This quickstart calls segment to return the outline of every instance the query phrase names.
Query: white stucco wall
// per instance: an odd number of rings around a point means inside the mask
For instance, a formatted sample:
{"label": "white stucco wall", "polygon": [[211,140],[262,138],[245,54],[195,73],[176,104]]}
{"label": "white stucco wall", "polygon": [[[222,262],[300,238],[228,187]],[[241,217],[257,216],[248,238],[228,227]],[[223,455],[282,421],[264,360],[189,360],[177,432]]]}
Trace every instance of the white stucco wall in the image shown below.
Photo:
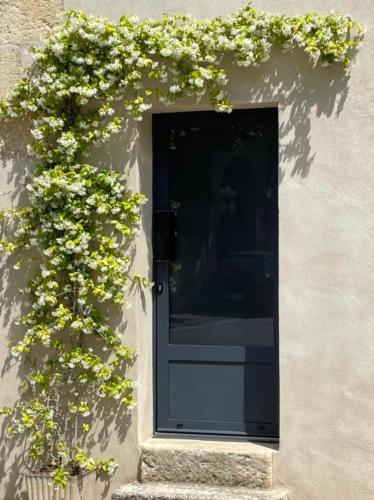
{"label": "white stucco wall", "polygon": [[[277,52],[261,69],[230,69],[230,92],[236,106],[278,105],[279,123],[280,307],[280,394],[281,423],[279,452],[275,462],[276,483],[290,487],[294,500],[364,500],[374,498],[374,361],[374,288],[372,284],[374,253],[374,198],[372,194],[374,183],[374,1],[365,0],[255,0],[255,7],[274,12],[293,14],[314,10],[325,12],[333,8],[345,11],[368,26],[367,37],[349,76],[336,68],[312,69],[303,53],[285,54]],[[150,292],[143,298],[134,296],[127,327],[127,341],[139,349],[139,359],[132,371],[138,382],[138,405],[124,440],[118,434],[118,423],[114,422],[102,438],[102,447],[121,464],[111,487],[136,476],[139,444],[153,433],[152,379],[152,308]],[[65,0],[65,8],[77,8],[115,18],[124,13],[155,17],[165,12],[189,12],[195,16],[206,17],[230,12],[242,5],[242,0],[136,0]],[[151,116],[147,115],[143,122],[106,145],[92,161],[111,161],[120,169],[130,165],[130,184],[151,196],[152,151],[151,146]],[[36,37],[35,33],[20,30],[9,44],[3,36],[12,20],[8,15],[8,25],[0,24],[0,42],[10,45],[0,55],[0,91],[3,95],[16,78],[9,70],[8,53],[14,51],[11,61],[20,72],[17,47]],[[0,191],[7,191],[19,181],[17,170],[23,166],[22,139],[17,132],[19,147],[15,155],[9,155],[10,145],[6,145],[0,158]],[[139,272],[149,274],[151,261],[151,201],[147,207],[139,240],[135,266]],[[0,498],[19,498],[12,488],[16,478],[12,460],[0,443],[0,477],[3,487]],[[0,306],[1,321],[0,362],[6,357],[7,336],[12,335],[10,318],[15,314],[20,302],[13,302],[10,307]],[[5,374],[0,385],[0,406],[12,400],[16,369]],[[192,106],[186,102],[180,106],[162,110],[201,109],[204,105]],[[11,202],[11,196],[1,196],[0,203],[5,206]],[[17,145],[4,128],[1,136]],[[21,2],[7,0],[8,9]]]}

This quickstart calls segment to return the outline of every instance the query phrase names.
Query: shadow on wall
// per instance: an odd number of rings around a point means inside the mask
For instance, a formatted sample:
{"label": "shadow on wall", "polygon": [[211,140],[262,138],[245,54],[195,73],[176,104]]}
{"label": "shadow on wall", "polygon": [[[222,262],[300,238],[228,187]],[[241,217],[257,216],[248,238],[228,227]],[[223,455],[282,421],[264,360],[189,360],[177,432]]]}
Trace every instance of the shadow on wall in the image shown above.
{"label": "shadow on wall", "polygon": [[[25,333],[24,328],[16,324],[17,320],[28,311],[27,298],[23,291],[36,271],[36,266],[28,265],[19,270],[13,268],[18,256],[0,259],[0,326],[7,338],[3,339],[0,371],[1,375],[1,398],[0,407],[4,405],[11,406],[24,398],[21,388],[21,384],[32,365],[40,365],[42,360],[46,358],[47,352],[42,349],[34,353],[28,362],[20,362],[10,354],[7,344],[19,341]],[[20,207],[27,206],[28,200],[25,188],[26,179],[32,172],[32,162],[27,153],[26,145],[30,140],[30,122],[18,120],[11,123],[0,124],[0,162],[1,190],[0,208]],[[132,418],[130,413],[107,400],[100,400],[95,393],[86,391],[84,395],[86,399],[94,401],[93,410],[94,417],[92,429],[82,444],[92,457],[105,458],[113,455],[110,449],[114,442],[120,445],[125,441]],[[7,418],[0,417],[0,480],[2,484],[3,500],[27,500],[22,473],[27,470],[26,455],[28,444],[24,438],[7,436]],[[113,168],[131,173],[135,161],[139,161],[136,138],[138,134],[136,125],[116,136],[107,144],[92,152],[88,160],[99,166]],[[110,325],[124,334],[127,329],[127,316],[117,309],[108,307],[103,313],[109,318]],[[110,483],[104,479],[99,478],[101,483],[97,485],[98,497],[103,499],[108,498]],[[35,265],[41,258],[35,253]],[[136,290],[129,290],[132,297],[136,294]],[[132,256],[135,257],[135,249],[132,247]],[[145,301],[143,297],[142,303],[145,310]],[[123,342],[127,343],[126,334]]]}
{"label": "shadow on wall", "polygon": [[[286,175],[307,177],[317,153],[311,151],[311,116],[338,116],[342,110],[349,91],[349,76],[342,68],[334,67],[313,69],[303,53],[284,54],[274,50],[274,55],[268,63],[258,68],[232,70],[231,63],[227,64],[231,92],[235,89],[234,101],[244,103],[277,103],[280,109],[279,138],[280,143],[279,156],[280,171],[279,182],[283,181]],[[151,201],[144,207],[142,225],[146,248],[150,279],[152,271],[152,214],[151,115],[146,115],[142,123],[129,122],[125,130],[89,155],[88,161],[100,166],[110,167],[128,173],[131,186],[147,195]],[[11,192],[0,197],[1,206],[23,206],[26,202],[24,183],[32,164],[26,150],[26,144],[29,140],[30,123],[26,121],[0,125],[0,175]],[[24,312],[24,295],[20,292],[34,272],[33,269],[18,271],[13,270],[14,261],[0,263],[1,280],[0,297],[0,315],[1,327],[8,336],[7,341],[16,341],[24,334],[23,329],[15,325],[14,321]],[[113,439],[118,443],[124,442],[131,420],[129,415],[115,411],[100,401],[96,404],[97,426],[86,440],[86,447],[96,455],[105,454]],[[22,492],[22,477],[20,473],[24,465],[23,458],[25,447],[14,440],[6,437],[5,424],[1,421],[0,434],[0,480],[4,483],[5,500],[23,500],[27,497]],[[21,363],[16,363],[4,353],[2,371],[2,404],[12,404],[17,398],[17,387],[28,369]],[[112,324],[125,333],[126,323],[123,315],[108,310]],[[106,498],[109,485],[104,485],[101,498]],[[141,295],[141,307],[145,313],[145,296]],[[4,394],[6,388],[12,388],[8,395]],[[172,111],[177,111],[178,107],[173,107]],[[137,338],[132,333],[135,343]]]}
{"label": "shadow on wall", "polygon": [[[20,381],[28,371],[24,364],[19,364],[15,359],[11,357],[7,348],[7,342],[14,342],[21,338],[24,332],[15,322],[26,310],[24,303],[25,296],[22,292],[32,274],[31,269],[26,272],[15,271],[12,266],[16,263],[16,258],[0,259],[0,318],[2,331],[7,333],[7,341],[2,340],[1,393],[2,405],[12,405],[17,399],[20,389]],[[26,194],[24,189],[25,179],[31,171],[31,163],[25,146],[30,139],[29,131],[30,123],[24,119],[11,122],[0,124],[0,131],[1,195],[0,200],[1,208],[24,206],[27,201]],[[3,481],[5,495],[4,500],[27,498],[21,493],[22,485],[22,477],[19,473],[23,466],[23,458],[25,443],[19,443],[17,439],[8,437],[6,433],[6,423],[2,417],[0,424],[0,480]],[[7,231],[13,231],[10,226]]]}
{"label": "shadow on wall", "polygon": [[274,49],[271,59],[259,68],[249,68],[234,71],[227,65],[230,78],[230,88],[235,88],[235,96],[239,102],[260,103],[276,103],[280,111],[279,134],[279,183],[283,180],[286,174],[293,176],[307,177],[317,153],[311,151],[311,116],[338,117],[343,108],[349,92],[349,75],[343,67],[335,66],[323,67],[319,64],[314,68],[308,60],[308,56],[299,49],[291,53],[283,53],[278,49]]}
{"label": "shadow on wall", "polygon": [[[138,122],[133,120],[126,121],[122,132],[111,137],[107,142],[91,152],[86,160],[99,167],[111,168],[125,173],[128,178],[128,184],[134,192],[141,192],[147,196],[148,201],[142,209],[141,232],[145,237],[148,267],[145,271],[142,267],[138,274],[145,274],[148,279],[152,281],[152,269],[153,265],[152,256],[152,188],[153,183],[152,176],[152,122],[150,113],[146,113],[142,121]],[[138,289],[140,295],[142,311],[146,312],[146,304],[144,292]],[[135,247],[132,247],[132,258],[135,259]],[[117,109],[120,110],[120,104]]]}

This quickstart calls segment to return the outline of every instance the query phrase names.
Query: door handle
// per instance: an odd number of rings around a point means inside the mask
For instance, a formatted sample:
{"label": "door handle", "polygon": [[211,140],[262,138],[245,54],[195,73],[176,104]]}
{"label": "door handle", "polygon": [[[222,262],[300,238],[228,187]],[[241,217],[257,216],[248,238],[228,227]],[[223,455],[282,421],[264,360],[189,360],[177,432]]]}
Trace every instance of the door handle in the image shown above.
{"label": "door handle", "polygon": [[163,293],[163,284],[162,282],[158,282],[157,285],[157,294],[160,295]]}
{"label": "door handle", "polygon": [[167,262],[175,259],[175,236],[176,216],[176,212],[173,210],[159,210],[156,212],[155,231],[155,255],[156,261],[162,261]]}

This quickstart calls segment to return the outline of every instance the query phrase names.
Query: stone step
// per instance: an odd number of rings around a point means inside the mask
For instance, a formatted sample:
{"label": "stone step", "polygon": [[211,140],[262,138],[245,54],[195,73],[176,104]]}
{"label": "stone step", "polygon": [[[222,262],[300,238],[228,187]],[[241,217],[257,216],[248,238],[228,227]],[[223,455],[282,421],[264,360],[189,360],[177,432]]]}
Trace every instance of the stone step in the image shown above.
{"label": "stone step", "polygon": [[143,446],[140,471],[141,482],[156,482],[189,483],[216,485],[235,487],[259,488],[270,489],[272,485],[272,463],[275,450],[270,447],[253,443],[171,439],[160,439],[154,438],[147,441]]}
{"label": "stone step", "polygon": [[233,487],[189,484],[161,483],[154,482],[152,483],[131,483],[122,487],[112,494],[112,500],[212,500],[287,500],[288,496],[286,490],[263,490],[249,489],[241,487]]}

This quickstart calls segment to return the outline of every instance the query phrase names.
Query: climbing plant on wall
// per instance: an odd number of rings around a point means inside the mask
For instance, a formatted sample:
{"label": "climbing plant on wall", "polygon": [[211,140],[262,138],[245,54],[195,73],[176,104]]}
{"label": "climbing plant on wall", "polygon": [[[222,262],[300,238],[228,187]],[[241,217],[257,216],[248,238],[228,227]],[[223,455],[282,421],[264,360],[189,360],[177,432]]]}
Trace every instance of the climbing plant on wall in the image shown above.
{"label": "climbing plant on wall", "polygon": [[112,472],[116,465],[112,459],[95,461],[84,449],[84,436],[90,429],[96,398],[111,399],[128,408],[133,405],[133,382],[124,375],[125,365],[134,357],[134,351],[122,344],[122,332],[110,327],[102,305],[108,302],[126,306],[126,289],[134,285],[151,286],[147,279],[130,273],[131,255],[128,243],[134,238],[145,196],[128,190],[124,173],[111,168],[93,166],[85,160],[88,150],[121,130],[127,117],[138,121],[156,100],[169,105],[185,94],[199,99],[206,93],[217,112],[230,112],[232,108],[226,89],[228,78],[222,64],[224,57],[229,55],[237,66],[258,66],[270,57],[272,46],[288,51],[302,49],[314,64],[348,66],[363,37],[364,28],[349,17],[338,13],[323,15],[312,13],[295,17],[262,13],[248,5],[232,15],[211,20],[195,20],[186,15],[165,16],[161,19],[141,21],[125,16],[115,23],[77,11],[67,12],[63,24],[55,28],[40,48],[34,49],[34,63],[8,100],[2,102],[0,108],[3,121],[27,116],[31,119],[33,140],[28,149],[35,159],[34,175],[25,181],[29,203],[24,207],[0,212],[3,230],[0,248],[7,255],[14,255],[14,269],[32,265],[38,254],[38,267],[25,292],[28,296],[29,308],[19,321],[24,328],[24,336],[10,347],[13,355],[27,361],[30,369],[23,383],[24,397],[15,406],[1,409],[9,417],[8,434],[26,434],[30,441],[29,455],[35,469],[52,471],[55,485],[64,486],[70,474],[96,469]]}

